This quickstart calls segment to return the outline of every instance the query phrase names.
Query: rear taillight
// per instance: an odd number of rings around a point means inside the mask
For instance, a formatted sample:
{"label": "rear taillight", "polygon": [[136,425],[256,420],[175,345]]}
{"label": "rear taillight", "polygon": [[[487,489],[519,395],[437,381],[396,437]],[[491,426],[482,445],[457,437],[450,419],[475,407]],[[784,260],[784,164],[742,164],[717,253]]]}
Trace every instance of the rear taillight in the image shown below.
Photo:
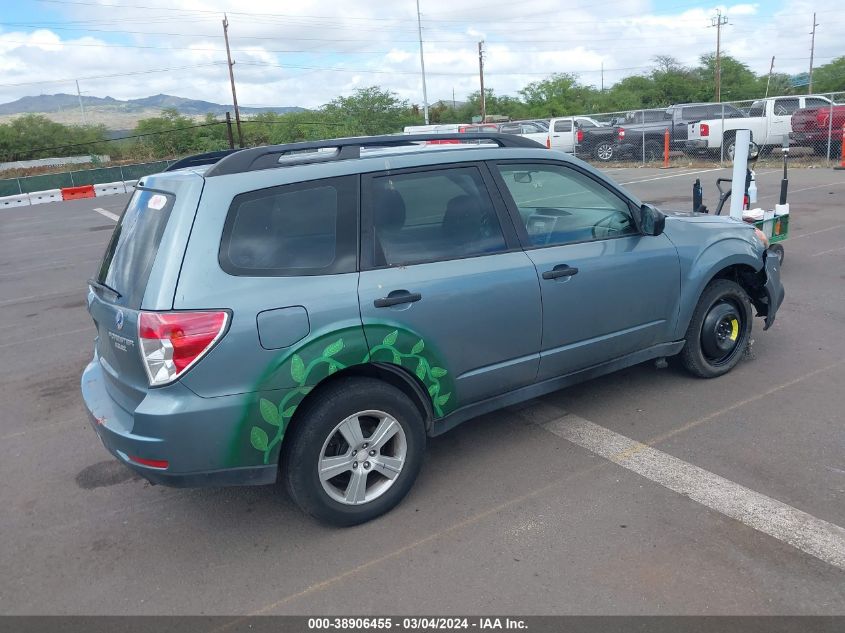
{"label": "rear taillight", "polygon": [[142,356],[150,385],[157,386],[169,383],[177,379],[211,349],[222,336],[228,323],[229,314],[224,311],[206,312],[141,312],[139,322],[139,337]]}
{"label": "rear taillight", "polygon": [[624,139],[625,137],[625,129],[621,127],[620,127],[617,132],[617,136],[620,141]]}
{"label": "rear taillight", "polygon": [[699,123],[699,128],[700,136],[703,137],[708,137],[709,135],[709,125],[705,123],[701,123],[700,125]]}
{"label": "rear taillight", "polygon": [[546,147],[547,149],[551,149],[551,145],[550,136],[547,136],[546,141]]}
{"label": "rear taillight", "polygon": [[584,133],[582,129],[578,129],[576,135],[576,139],[579,144],[583,142],[584,137]]}

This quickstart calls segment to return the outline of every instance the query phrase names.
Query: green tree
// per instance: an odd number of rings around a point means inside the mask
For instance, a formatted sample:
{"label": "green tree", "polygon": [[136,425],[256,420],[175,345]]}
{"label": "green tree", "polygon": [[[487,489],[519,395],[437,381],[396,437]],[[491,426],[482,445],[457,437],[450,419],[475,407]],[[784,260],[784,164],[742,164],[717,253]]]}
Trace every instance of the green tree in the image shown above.
{"label": "green tree", "polygon": [[377,86],[372,86],[365,88],[357,89],[353,95],[346,97],[338,97],[321,108],[325,121],[337,124],[334,136],[377,135],[401,131],[404,126],[417,120],[406,100],[400,100],[395,93],[382,89]]}
{"label": "green tree", "polygon": [[813,89],[815,93],[845,91],[845,56],[841,56],[828,63],[815,68],[813,72]]}
{"label": "green tree", "polygon": [[[720,59],[721,89],[721,97],[722,101],[750,99],[762,96],[759,78],[749,69],[747,65],[728,55],[722,55]],[[711,101],[715,97],[715,71],[716,61],[715,52],[701,56],[698,72],[707,90],[701,95],[701,100]],[[763,90],[765,90],[765,79],[763,79]]]}
{"label": "green tree", "polygon": [[41,115],[27,114],[16,118],[5,124],[0,124],[0,155],[5,160],[26,160],[40,158],[102,153],[106,145],[107,131],[103,125],[70,126],[54,122]]}

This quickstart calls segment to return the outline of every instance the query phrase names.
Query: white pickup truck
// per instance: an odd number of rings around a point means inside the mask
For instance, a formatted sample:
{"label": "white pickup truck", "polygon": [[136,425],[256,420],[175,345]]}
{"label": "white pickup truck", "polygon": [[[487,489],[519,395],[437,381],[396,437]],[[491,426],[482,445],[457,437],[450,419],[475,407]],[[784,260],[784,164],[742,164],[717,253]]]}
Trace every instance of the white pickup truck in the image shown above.
{"label": "white pickup truck", "polygon": [[582,128],[587,128],[602,127],[601,123],[587,116],[576,116],[572,117],[552,118],[549,122],[548,138],[545,145],[550,149],[574,154],[578,145],[583,138],[583,133]]}
{"label": "white pickup truck", "polygon": [[687,151],[705,151],[720,154],[724,143],[724,156],[732,160],[734,154],[736,130],[747,129],[751,131],[752,140],[764,150],[781,145],[784,137],[791,132],[791,116],[796,110],[806,107],[825,107],[830,105],[829,99],[819,96],[792,96],[788,97],[775,97],[754,101],[745,117],[733,117],[706,119],[688,124],[686,147]]}

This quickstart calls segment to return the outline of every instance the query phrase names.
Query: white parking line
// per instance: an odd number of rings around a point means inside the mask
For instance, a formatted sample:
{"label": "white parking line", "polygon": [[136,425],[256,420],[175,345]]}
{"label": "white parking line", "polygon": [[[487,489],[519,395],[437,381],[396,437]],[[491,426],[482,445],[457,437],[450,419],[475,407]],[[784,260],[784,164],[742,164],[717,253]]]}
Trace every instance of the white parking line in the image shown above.
{"label": "white parking line", "polygon": [[[813,186],[797,189],[789,190],[788,193],[790,196],[797,193],[810,190],[835,186],[839,186],[845,184],[845,181],[839,181],[835,182],[829,183]],[[758,199],[770,199],[779,197],[779,193],[777,194],[772,194],[758,197]]]}
{"label": "white parking line", "polygon": [[830,249],[813,254],[811,257],[816,257],[831,253],[840,251],[845,250],[845,246],[841,246],[843,247],[839,247],[831,249]]}
{"label": "white parking line", "polygon": [[744,487],[729,480],[574,415],[568,414],[540,425],[548,431],[669,489],[785,543],[840,569],[845,569],[845,529],[815,517],[772,498]]}
{"label": "white parking line", "polygon": [[102,215],[116,222],[119,220],[119,216],[113,213],[102,208],[94,208],[93,210]]}
{"label": "white parking line", "polygon": [[620,183],[622,185],[627,185],[658,180],[667,179],[698,174],[722,170],[723,168],[712,168],[698,171],[690,171],[680,172],[669,175],[650,178]]}

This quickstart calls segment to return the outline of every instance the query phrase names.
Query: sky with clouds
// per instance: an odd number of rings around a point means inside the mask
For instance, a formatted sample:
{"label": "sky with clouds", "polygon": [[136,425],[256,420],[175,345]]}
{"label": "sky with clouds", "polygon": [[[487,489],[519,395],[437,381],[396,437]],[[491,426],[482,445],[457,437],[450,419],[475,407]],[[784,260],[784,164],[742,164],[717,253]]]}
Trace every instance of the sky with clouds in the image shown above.
{"label": "sky with clouds", "polygon": [[[240,104],[314,107],[363,86],[380,85],[415,103],[423,103],[415,0],[249,0],[0,0],[0,103],[31,95],[75,92],[78,77],[83,94],[126,99],[163,93],[224,103],[231,100],[221,22],[226,10]],[[718,8],[730,19],[722,34],[723,50],[748,64],[756,73],[765,73],[774,54],[776,71],[794,73],[808,70],[812,12],[817,11],[816,66],[845,53],[845,14],[835,2],[816,0],[768,0],[752,3],[718,5],[692,0],[522,0],[420,0],[429,102],[462,97],[478,88],[478,41],[485,40],[485,83],[499,94],[514,94],[525,85],[557,71],[577,74],[584,83],[599,86],[603,64],[605,87],[628,75],[648,72],[656,55],[672,55],[685,64],[695,64],[699,56],[715,50],[716,33],[710,21]]]}

